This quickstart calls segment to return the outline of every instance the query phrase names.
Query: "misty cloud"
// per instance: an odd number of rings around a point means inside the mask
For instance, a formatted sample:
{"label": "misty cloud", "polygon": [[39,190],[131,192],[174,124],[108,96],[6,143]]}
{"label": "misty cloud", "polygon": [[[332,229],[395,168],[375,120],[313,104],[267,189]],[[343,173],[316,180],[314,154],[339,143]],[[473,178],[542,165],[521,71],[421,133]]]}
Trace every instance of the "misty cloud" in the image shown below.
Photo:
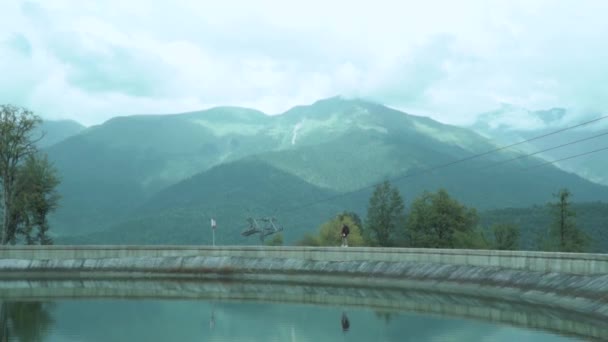
{"label": "misty cloud", "polygon": [[471,123],[479,113],[495,110],[505,103],[532,110],[562,107],[580,113],[605,111],[608,85],[603,79],[608,72],[608,50],[604,43],[608,30],[603,13],[608,12],[608,3],[601,1],[574,3],[567,1],[494,1],[472,0],[456,4],[437,0],[423,3],[382,0],[373,3],[341,0],[329,3],[318,0],[304,3],[263,0],[255,3],[235,0],[221,3],[204,3],[180,0],[172,4],[139,0],[92,3],[61,0],[55,1],[4,2],[0,7],[0,90],[2,101],[27,106],[49,118],[72,118],[87,124],[97,123],[117,114],[148,113],[167,113],[201,109],[216,105],[238,105],[255,107],[271,114],[281,112],[293,106],[340,94],[368,98],[414,113],[428,115],[447,123]]}

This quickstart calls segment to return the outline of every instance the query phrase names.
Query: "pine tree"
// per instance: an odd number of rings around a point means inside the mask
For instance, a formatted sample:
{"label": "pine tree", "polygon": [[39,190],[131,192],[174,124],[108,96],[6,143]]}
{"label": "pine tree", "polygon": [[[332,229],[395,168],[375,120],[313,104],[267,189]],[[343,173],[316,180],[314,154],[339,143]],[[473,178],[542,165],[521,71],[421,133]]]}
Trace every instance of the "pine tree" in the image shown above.
{"label": "pine tree", "polygon": [[562,189],[553,197],[557,197],[557,201],[549,204],[553,214],[554,219],[549,229],[549,237],[545,244],[545,249],[564,252],[582,252],[586,251],[590,241],[589,237],[581,230],[577,228],[575,220],[576,213],[572,209],[570,199],[572,195],[568,189]]}
{"label": "pine tree", "polygon": [[520,230],[517,226],[510,224],[496,224],[491,227],[491,231],[493,235],[494,239],[492,247],[493,249],[502,250],[517,250],[519,247]]}

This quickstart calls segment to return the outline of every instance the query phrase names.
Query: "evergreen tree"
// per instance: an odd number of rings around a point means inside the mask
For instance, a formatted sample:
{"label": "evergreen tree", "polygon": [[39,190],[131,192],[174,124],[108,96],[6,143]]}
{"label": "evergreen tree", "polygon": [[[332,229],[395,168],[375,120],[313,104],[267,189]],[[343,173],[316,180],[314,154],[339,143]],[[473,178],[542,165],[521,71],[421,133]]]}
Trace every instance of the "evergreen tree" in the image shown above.
{"label": "evergreen tree", "polygon": [[518,227],[514,225],[510,224],[495,224],[491,226],[491,232],[493,236],[493,241],[492,248],[499,250],[518,250],[519,248],[520,231]]}
{"label": "evergreen tree", "polygon": [[572,209],[570,199],[572,195],[568,189],[562,189],[553,197],[557,197],[557,202],[548,203],[553,215],[553,221],[549,229],[548,239],[544,241],[543,249],[552,251],[571,252],[585,252],[590,242],[589,238],[584,232],[577,228],[575,220],[576,213]]}
{"label": "evergreen tree", "polygon": [[399,233],[405,222],[404,207],[404,202],[397,188],[392,186],[386,181],[381,184],[377,185],[369,201],[368,211],[364,228],[364,234],[365,238],[371,245],[384,246],[394,246],[398,244],[400,239]]}

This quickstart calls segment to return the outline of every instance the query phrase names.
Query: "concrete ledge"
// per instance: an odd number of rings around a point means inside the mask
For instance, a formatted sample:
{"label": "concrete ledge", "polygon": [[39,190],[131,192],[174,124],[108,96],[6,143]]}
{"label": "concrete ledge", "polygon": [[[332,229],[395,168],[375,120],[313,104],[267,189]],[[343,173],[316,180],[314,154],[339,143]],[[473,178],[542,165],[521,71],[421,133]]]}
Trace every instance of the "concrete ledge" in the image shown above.
{"label": "concrete ledge", "polygon": [[552,272],[585,275],[608,274],[608,254],[561,253],[518,251],[470,250],[399,248],[345,247],[277,247],[255,246],[220,246],[216,247],[204,246],[5,246],[0,248],[0,259],[17,259],[40,260],[117,258],[134,257],[184,257],[191,256],[214,257],[275,258],[322,261],[371,261],[432,263],[474,266],[493,266],[510,269],[544,272]]}
{"label": "concrete ledge", "polygon": [[586,314],[600,315],[608,318],[608,275],[578,275],[563,273],[551,273],[506,269],[494,266],[474,266],[411,262],[355,261],[322,261],[280,258],[263,258],[191,256],[187,257],[160,257],[81,259],[37,260],[0,259],[0,279],[120,279],[165,278],[288,281],[297,284],[328,284],[340,286],[356,286],[360,285],[398,288],[421,283],[426,287],[431,286],[437,290],[465,293],[473,295],[482,293],[500,298],[511,295],[514,299],[528,297],[541,303]]}

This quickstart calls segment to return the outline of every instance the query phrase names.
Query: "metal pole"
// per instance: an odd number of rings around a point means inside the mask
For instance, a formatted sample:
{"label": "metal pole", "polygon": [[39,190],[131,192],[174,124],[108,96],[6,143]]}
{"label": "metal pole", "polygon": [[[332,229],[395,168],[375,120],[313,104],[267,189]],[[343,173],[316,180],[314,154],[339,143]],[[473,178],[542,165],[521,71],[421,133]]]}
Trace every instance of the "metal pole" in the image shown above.
{"label": "metal pole", "polygon": [[214,247],[215,245],[215,236],[216,224],[217,226],[215,219],[213,218],[211,218],[212,237],[212,243]]}

